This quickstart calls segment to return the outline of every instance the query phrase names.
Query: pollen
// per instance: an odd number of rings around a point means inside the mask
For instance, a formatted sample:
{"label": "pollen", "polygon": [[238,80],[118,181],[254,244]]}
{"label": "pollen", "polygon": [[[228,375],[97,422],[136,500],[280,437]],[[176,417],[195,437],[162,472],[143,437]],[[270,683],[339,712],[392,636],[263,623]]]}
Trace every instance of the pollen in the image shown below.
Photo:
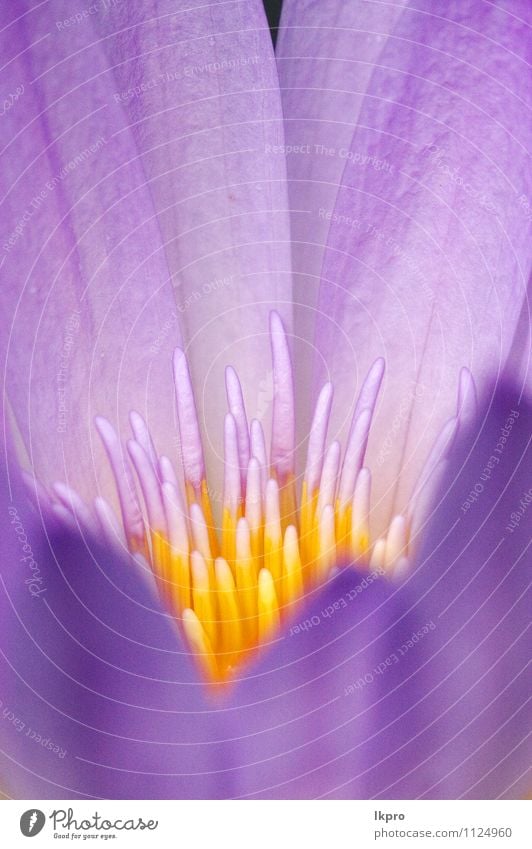
{"label": "pollen", "polygon": [[[100,417],[95,421],[114,475],[122,522],[103,498],[95,499],[92,511],[64,484],[55,485],[55,511],[64,521],[75,519],[89,530],[103,532],[109,544],[125,547],[154,577],[158,593],[180,629],[207,681],[224,683],[236,675],[240,666],[276,640],[282,626],[296,615],[307,595],[333,577],[339,565],[355,564],[388,576],[408,570],[414,532],[432,479],[443,463],[457,430],[459,413],[445,424],[426,463],[406,514],[394,516],[384,537],[371,538],[371,472],[363,463],[384,373],[384,360],[378,359],[370,369],[360,389],[344,451],[337,440],[328,443],[328,430],[334,387],[326,382],[317,398],[308,436],[306,464],[300,476],[296,476],[294,381],[288,340],[280,317],[274,312],[270,319],[273,389],[271,440],[268,450],[261,421],[248,421],[241,384],[234,369],[228,366],[225,375],[228,411],[224,423],[224,470],[222,503],[209,489],[199,424],[187,357],[182,349],[175,350],[173,365],[181,455],[179,465],[157,453],[144,418],[134,411],[130,415],[132,435],[125,450],[112,424]],[[463,368],[459,384],[458,410],[463,412],[475,399],[471,375]]]}

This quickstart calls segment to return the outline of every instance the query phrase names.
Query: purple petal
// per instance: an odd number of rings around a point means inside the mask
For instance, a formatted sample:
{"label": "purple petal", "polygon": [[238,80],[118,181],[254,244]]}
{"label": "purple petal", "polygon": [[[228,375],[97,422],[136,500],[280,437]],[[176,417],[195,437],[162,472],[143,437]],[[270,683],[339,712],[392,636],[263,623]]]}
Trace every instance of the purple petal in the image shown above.
{"label": "purple petal", "polygon": [[[434,15],[432,3],[421,3],[402,12],[389,36],[384,25],[382,47],[365,93],[351,141],[342,152],[331,130],[329,144],[345,162],[337,201],[326,208],[331,217],[323,268],[315,341],[320,384],[331,376],[344,403],[333,410],[332,433],[345,427],[348,399],[354,399],[356,387],[378,355],[384,356],[388,366],[383,398],[370,443],[368,465],[380,466],[374,494],[380,505],[380,524],[386,524],[393,512],[401,512],[437,433],[454,410],[460,367],[469,366],[480,389],[504,365],[519,315],[529,268],[526,201],[530,196],[526,158],[527,128],[522,116],[529,100],[525,68],[527,6],[519,1],[511,10],[475,1],[447,4],[443,14]],[[378,463],[390,435],[394,447],[386,461]],[[333,30],[325,48],[335,52],[336,35]],[[310,209],[309,222],[319,214],[315,207]],[[340,9],[335,25],[343,26]],[[342,110],[335,117],[344,122]]]}
{"label": "purple petal", "polygon": [[146,173],[175,281],[178,310],[182,324],[204,430],[206,434],[207,464],[219,469],[225,407],[224,370],[228,363],[238,367],[250,418],[265,414],[260,385],[271,377],[267,315],[277,306],[290,328],[291,300],[289,227],[284,158],[279,147],[283,141],[282,115],[275,60],[261,0],[208,3],[198,0],[180,7],[169,0],[149,0],[134,10],[130,4],[112,4],[107,15],[96,20],[104,45],[114,65],[115,92],[130,120]]}
{"label": "purple petal", "polygon": [[[506,389],[497,394],[485,418],[475,424],[482,429],[472,450],[470,435],[455,448],[447,477],[425,535],[423,552],[414,571],[402,584],[346,569],[306,608],[239,685],[232,709],[238,795],[266,798],[469,798],[522,797],[527,789],[525,772],[530,759],[526,744],[529,722],[525,668],[531,646],[526,634],[529,607],[525,595],[529,581],[525,567],[526,534],[523,525],[511,534],[504,528],[527,490],[532,500],[528,470],[530,466],[529,437],[532,414],[530,404]],[[495,450],[513,408],[519,413],[483,495],[464,515],[461,508]]]}
{"label": "purple petal", "polygon": [[528,281],[528,286],[517,325],[506,365],[506,375],[509,380],[513,380],[525,394],[532,395],[532,331],[531,310],[532,276]]}
{"label": "purple petal", "polygon": [[2,706],[0,771],[3,791],[15,798],[172,798],[224,796],[231,792],[224,771],[227,756],[215,742],[219,733],[213,703],[205,698],[205,690],[173,623],[133,565],[96,546],[86,544],[77,536],[54,532],[47,538],[40,522],[28,507],[15,479],[8,482],[2,470],[2,527],[4,546],[0,592],[1,624]]}
{"label": "purple petal", "polygon": [[14,85],[21,93],[3,118],[5,144],[2,173],[5,234],[0,257],[2,279],[3,344],[7,349],[7,389],[15,424],[29,456],[26,461],[46,484],[61,478],[87,497],[103,484],[103,452],[93,427],[93,415],[101,413],[126,429],[129,409],[149,410],[148,422],[162,451],[171,451],[173,404],[171,350],[179,340],[178,317],[163,244],[147,179],[124,109],[113,100],[114,79],[102,45],[95,36],[90,18],[64,27],[62,21],[84,5],[52,2],[45,4],[11,4],[1,37],[5,61],[4,92]]}
{"label": "purple petal", "polygon": [[529,685],[526,673],[530,652],[530,524],[527,512],[532,504],[532,489],[530,485],[532,414],[531,396],[523,395],[520,387],[502,385],[490,400],[481,427],[473,426],[451,458],[448,472],[426,528],[413,585],[419,599],[425,591],[432,600],[433,619],[437,615],[439,640],[443,650],[432,668],[435,680],[446,680],[440,691],[445,745],[440,754],[441,766],[438,782],[424,794],[457,798],[523,798],[530,790],[530,746],[528,740],[530,724]]}
{"label": "purple petal", "polygon": [[[384,44],[405,3],[381,4],[332,0],[284,0],[276,50],[284,114],[288,187],[291,200],[291,219],[295,329],[297,337],[303,340],[296,365],[300,385],[308,386],[312,361],[308,346],[313,337],[323,253],[345,161],[338,151],[349,149],[365,94]],[[301,404],[311,400],[301,397]]]}

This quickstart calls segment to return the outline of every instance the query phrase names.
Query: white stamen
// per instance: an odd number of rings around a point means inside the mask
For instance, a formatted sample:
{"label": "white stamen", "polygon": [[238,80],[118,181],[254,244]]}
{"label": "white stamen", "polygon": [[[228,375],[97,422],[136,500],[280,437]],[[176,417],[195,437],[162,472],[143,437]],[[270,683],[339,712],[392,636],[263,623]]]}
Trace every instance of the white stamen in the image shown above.
{"label": "white stamen", "polygon": [[340,444],[335,440],[329,447],[326,453],[319,487],[319,491],[317,507],[317,512],[320,516],[326,505],[335,505],[335,499],[337,480],[339,470],[341,450]]}
{"label": "white stamen", "polygon": [[248,465],[250,457],[250,440],[247,419],[241,384],[239,379],[234,369],[230,365],[225,370],[226,390],[229,410],[235,421],[238,440],[238,445],[239,463],[241,471],[241,475],[245,475]]}
{"label": "white stamen", "polygon": [[200,489],[201,483],[205,476],[205,468],[200,430],[188,364],[184,352],[180,349],[175,349],[173,362],[179,430],[183,464],[186,480],[191,482],[197,493]]}
{"label": "white stamen", "polygon": [[327,433],[333,397],[333,388],[331,383],[326,383],[320,392],[316,404],[309,437],[305,477],[308,495],[311,497],[318,486],[321,478]]}
{"label": "white stamen", "polygon": [[295,424],[293,375],[288,343],[282,322],[279,315],[273,311],[270,316],[271,347],[273,364],[274,396],[273,401],[272,431],[271,450],[271,465],[274,470],[281,485],[285,483],[294,470]]}

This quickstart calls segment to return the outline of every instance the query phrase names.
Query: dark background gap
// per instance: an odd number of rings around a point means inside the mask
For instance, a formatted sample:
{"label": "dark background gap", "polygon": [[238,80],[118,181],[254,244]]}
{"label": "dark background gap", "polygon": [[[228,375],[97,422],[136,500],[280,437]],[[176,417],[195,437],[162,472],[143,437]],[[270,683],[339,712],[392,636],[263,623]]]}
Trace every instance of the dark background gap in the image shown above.
{"label": "dark background gap", "polygon": [[266,12],[274,45],[276,42],[278,26],[282,5],[282,0],[263,0],[264,7]]}

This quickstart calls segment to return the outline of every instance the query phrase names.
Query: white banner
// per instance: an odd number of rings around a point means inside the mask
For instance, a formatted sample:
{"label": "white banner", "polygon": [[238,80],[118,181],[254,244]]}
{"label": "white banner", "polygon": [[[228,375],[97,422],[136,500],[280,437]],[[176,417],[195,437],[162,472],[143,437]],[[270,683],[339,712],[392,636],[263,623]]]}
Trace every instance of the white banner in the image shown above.
{"label": "white banner", "polygon": [[[531,807],[527,801],[388,801],[218,801],[10,801],[0,803],[0,830],[3,848],[33,845],[37,847],[59,846],[68,841],[82,845],[189,847],[195,849],[226,847],[233,849],[325,849],[338,849],[374,847],[403,847],[409,849],[428,847],[499,847],[503,849],[528,849],[532,846]],[[35,837],[35,844],[27,843]]]}

